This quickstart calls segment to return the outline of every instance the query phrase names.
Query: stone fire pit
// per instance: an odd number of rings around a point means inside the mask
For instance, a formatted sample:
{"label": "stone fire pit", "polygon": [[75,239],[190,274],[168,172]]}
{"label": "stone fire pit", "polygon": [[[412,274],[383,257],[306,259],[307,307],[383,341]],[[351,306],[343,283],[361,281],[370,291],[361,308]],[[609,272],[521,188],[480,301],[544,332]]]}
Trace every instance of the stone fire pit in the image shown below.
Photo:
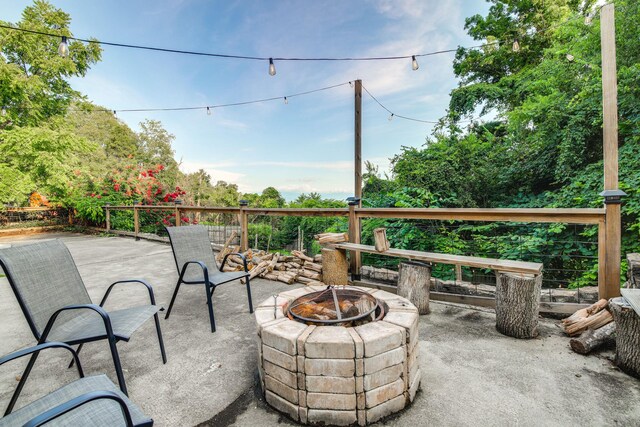
{"label": "stone fire pit", "polygon": [[276,409],[302,424],[359,425],[364,426],[401,410],[413,400],[420,384],[420,372],[417,360],[418,350],[418,310],[406,299],[381,290],[347,286],[368,293],[376,298],[386,311],[383,319],[353,327],[308,325],[286,317],[287,306],[297,298],[327,288],[310,286],[281,293],[266,300],[256,308],[255,313],[258,329],[258,362],[261,385],[267,402]]}

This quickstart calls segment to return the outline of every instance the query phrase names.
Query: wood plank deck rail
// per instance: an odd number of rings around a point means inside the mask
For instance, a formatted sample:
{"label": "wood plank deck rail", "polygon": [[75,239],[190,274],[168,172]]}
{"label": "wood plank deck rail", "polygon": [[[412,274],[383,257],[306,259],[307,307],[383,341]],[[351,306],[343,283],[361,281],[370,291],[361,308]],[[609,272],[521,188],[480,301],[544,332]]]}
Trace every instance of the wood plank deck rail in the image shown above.
{"label": "wood plank deck rail", "polygon": [[392,248],[383,252],[377,252],[374,246],[350,243],[339,243],[325,246],[338,249],[363,252],[395,257],[405,258],[413,260],[445,264],[460,265],[481,268],[487,268],[498,271],[537,275],[541,274],[544,265],[540,263],[496,259],[467,256],[436,253],[411,250],[397,249]]}

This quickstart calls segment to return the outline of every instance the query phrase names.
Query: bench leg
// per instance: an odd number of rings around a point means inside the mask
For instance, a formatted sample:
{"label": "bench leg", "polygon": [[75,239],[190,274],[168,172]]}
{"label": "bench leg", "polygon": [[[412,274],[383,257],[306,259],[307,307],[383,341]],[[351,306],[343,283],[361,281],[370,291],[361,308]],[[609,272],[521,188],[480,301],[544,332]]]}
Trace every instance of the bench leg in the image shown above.
{"label": "bench leg", "polygon": [[528,275],[515,273],[497,272],[496,297],[496,328],[501,334],[517,338],[535,338],[538,334],[538,318],[542,279],[542,275]]}

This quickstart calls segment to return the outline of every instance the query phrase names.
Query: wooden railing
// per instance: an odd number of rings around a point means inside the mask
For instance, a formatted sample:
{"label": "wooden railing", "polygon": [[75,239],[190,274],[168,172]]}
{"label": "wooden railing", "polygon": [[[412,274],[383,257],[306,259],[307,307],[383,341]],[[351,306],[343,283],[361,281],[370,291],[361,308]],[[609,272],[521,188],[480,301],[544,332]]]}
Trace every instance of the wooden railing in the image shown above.
{"label": "wooden railing", "polygon": [[[106,229],[110,232],[110,212],[114,210],[133,210],[134,220],[134,234],[137,238],[140,231],[139,210],[161,210],[175,212],[175,225],[180,227],[180,219],[183,213],[216,213],[237,215],[240,225],[241,235],[240,242],[242,251],[248,249],[248,217],[252,215],[285,216],[348,217],[349,233],[351,243],[360,243],[361,220],[365,218],[385,218],[408,219],[519,222],[546,223],[589,224],[598,225],[598,280],[599,294],[601,298],[609,298],[619,295],[619,282],[605,276],[605,272],[617,270],[619,278],[620,261],[610,269],[606,269],[607,257],[607,241],[615,243],[616,239],[606,239],[605,209],[557,209],[543,208],[519,209],[497,208],[493,209],[441,208],[362,208],[355,206],[344,208],[332,208],[294,209],[282,208],[278,209],[239,207],[203,207],[176,205],[163,206],[133,205],[135,206],[105,206],[106,214]],[[358,276],[361,268],[360,254],[356,253],[351,262],[352,273]]]}

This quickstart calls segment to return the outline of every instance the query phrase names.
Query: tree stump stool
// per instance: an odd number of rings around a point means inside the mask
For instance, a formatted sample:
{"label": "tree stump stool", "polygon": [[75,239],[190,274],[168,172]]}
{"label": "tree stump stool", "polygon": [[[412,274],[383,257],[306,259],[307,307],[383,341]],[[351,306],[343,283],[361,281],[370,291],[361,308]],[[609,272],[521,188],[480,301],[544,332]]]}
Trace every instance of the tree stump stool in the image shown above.
{"label": "tree stump stool", "polygon": [[640,378],[640,316],[624,298],[619,297],[610,299],[609,306],[616,324],[616,365],[623,371],[637,378]]}
{"label": "tree stump stool", "polygon": [[429,314],[430,310],[429,307],[430,293],[431,265],[417,262],[402,262],[399,266],[399,272],[397,288],[398,295],[407,299],[417,307],[420,315]]}
{"label": "tree stump stool", "polygon": [[322,248],[322,278],[324,283],[328,285],[343,286],[348,285],[348,270],[349,264],[347,260],[346,253],[344,250],[340,250],[328,248]]}
{"label": "tree stump stool", "polygon": [[497,272],[496,295],[496,328],[501,334],[517,338],[535,338],[538,334],[538,318],[542,279],[542,275],[530,275],[514,273]]}

